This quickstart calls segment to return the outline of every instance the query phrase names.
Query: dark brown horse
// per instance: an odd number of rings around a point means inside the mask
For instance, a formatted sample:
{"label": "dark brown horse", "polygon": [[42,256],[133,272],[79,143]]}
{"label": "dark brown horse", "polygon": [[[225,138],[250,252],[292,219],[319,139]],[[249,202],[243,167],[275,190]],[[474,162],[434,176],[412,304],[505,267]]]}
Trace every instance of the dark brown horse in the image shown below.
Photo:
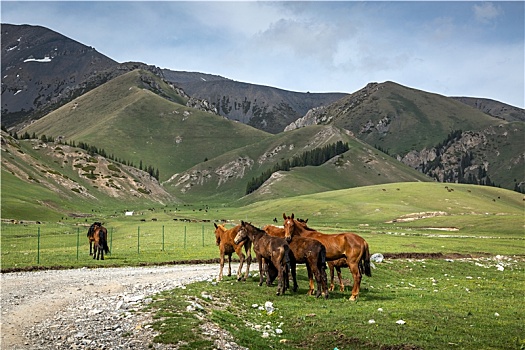
{"label": "dark brown horse", "polygon": [[94,235],[95,229],[102,226],[101,222],[94,222],[90,227],[88,230],[87,235],[89,242],[90,246],[90,250],[89,255],[93,255],[93,250],[92,246],[94,241]]}
{"label": "dark brown horse", "polygon": [[[314,294],[314,275],[317,285],[316,298],[323,294],[328,299],[327,277],[326,272],[326,249],[319,241],[309,238],[296,236],[288,243],[290,247],[290,260],[291,272],[293,280],[293,292],[297,291],[296,268],[296,263],[302,263],[306,264],[309,281],[309,286],[308,295]],[[270,235],[283,238],[285,237],[285,229],[271,225],[264,226],[264,231]]]}
{"label": "dark brown horse", "polygon": [[[288,277],[290,260],[289,255],[290,248],[285,239],[268,235],[266,232],[248,223],[241,221],[240,227],[234,241],[237,244],[245,240],[250,240],[253,244],[253,248],[257,258],[259,266],[259,272],[260,276],[259,287],[263,282],[263,276],[265,272],[263,268],[263,258],[268,265],[273,264],[274,269],[277,269],[278,281],[277,295],[283,295],[288,285]],[[270,284],[269,272],[267,275],[267,285]]]}
{"label": "dark brown horse", "polygon": [[107,229],[101,225],[102,226],[96,226],[93,233],[93,259],[104,260],[104,253],[108,254],[110,251],[107,242]]}
{"label": "dark brown horse", "polygon": [[308,227],[306,224],[294,219],[294,214],[288,217],[283,213],[285,237],[288,241],[295,235],[312,238],[316,239],[324,245],[326,249],[326,260],[330,261],[342,258],[346,258],[346,263],[352,274],[354,282],[351,295],[350,300],[357,300],[359,294],[362,275],[363,273],[371,278],[370,256],[368,243],[361,237],[353,233],[324,234]]}
{"label": "dark brown horse", "polygon": [[[240,263],[237,272],[237,281],[241,280],[245,281],[248,276],[252,259],[251,254],[251,248],[252,244],[251,241],[245,241],[235,245],[234,239],[240,227],[240,224],[230,229],[226,229],[222,224],[218,225],[214,223],[215,229],[216,243],[220,251],[220,269],[217,281],[221,281],[223,277],[223,270],[226,254],[228,257],[229,266],[228,271],[228,276],[231,276],[231,258],[234,251],[239,257]],[[247,265],[245,275],[241,279],[243,265],[246,259]],[[246,253],[246,255],[242,252],[243,246]]]}

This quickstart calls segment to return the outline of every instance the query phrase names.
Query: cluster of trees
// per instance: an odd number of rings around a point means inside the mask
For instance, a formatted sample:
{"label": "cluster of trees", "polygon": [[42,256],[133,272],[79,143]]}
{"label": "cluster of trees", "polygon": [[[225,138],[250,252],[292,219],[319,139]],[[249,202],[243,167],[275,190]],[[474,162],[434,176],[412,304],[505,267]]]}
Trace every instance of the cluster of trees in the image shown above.
{"label": "cluster of trees", "polygon": [[343,143],[341,140],[336,143],[327,145],[323,147],[312,149],[294,157],[291,160],[287,159],[276,164],[271,168],[265,171],[259,176],[250,180],[247,185],[245,194],[251,193],[258,189],[265,181],[269,179],[274,172],[281,171],[288,171],[292,168],[296,167],[313,166],[318,166],[324,163],[330,159],[349,150],[349,146],[348,143]]}
{"label": "cluster of trees", "polygon": [[[97,148],[96,146],[90,145],[84,142],[80,142],[76,146],[74,140],[70,142],[65,142],[64,144],[74,147],[77,147],[86,150],[87,153],[92,156],[96,154],[116,162],[136,168],[136,167],[132,161],[126,160],[116,157],[112,154],[107,154],[103,148]],[[140,170],[146,171],[148,174],[158,180],[159,180],[159,168],[156,169],[150,165],[144,166],[141,159],[138,168]]]}

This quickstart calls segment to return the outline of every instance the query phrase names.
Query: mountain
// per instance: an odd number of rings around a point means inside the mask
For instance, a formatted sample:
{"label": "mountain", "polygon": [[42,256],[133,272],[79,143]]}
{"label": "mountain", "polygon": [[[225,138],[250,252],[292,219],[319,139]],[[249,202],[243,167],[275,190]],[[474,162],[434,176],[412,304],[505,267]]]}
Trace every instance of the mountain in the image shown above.
{"label": "mountain", "polygon": [[144,70],[134,70],[117,77],[75,99],[29,125],[19,132],[24,133],[50,136],[66,141],[83,142],[114,154],[114,158],[119,158],[137,165],[141,162],[159,169],[160,177],[162,181],[199,163],[228,151],[269,136],[269,134],[241,123],[234,122],[213,113],[186,106],[189,98],[154,74]]}
{"label": "mountain", "polygon": [[520,108],[516,107],[497,101],[490,99],[483,98],[463,97],[452,97],[452,98],[479,110],[493,117],[505,120],[510,122],[515,121],[520,121],[525,122],[525,109]]}
{"label": "mountain", "polygon": [[[449,182],[463,182],[496,185],[511,189],[524,188],[525,184],[523,169],[525,165],[523,130],[525,125],[520,119],[525,111],[515,107],[506,109],[500,104],[492,104],[499,107],[498,118],[494,117],[482,111],[456,99],[410,88],[391,82],[371,83],[364,88],[328,106],[311,110],[305,116],[287,126],[285,130],[291,130],[309,125],[333,125],[350,130],[361,140],[380,149],[406,164],[440,181]],[[513,113],[502,113],[505,109]],[[509,121],[503,119],[504,114]]]}
{"label": "mountain", "polygon": [[[523,190],[525,186],[524,122],[520,118],[522,110],[485,102],[471,107],[469,98],[460,100],[410,88],[392,82],[372,83],[352,94],[315,94],[291,92],[270,87],[241,83],[217,75],[163,70],[140,62],[110,64],[108,69],[76,74],[72,85],[62,89],[63,74],[56,73],[54,81],[46,69],[36,69],[25,81],[33,82],[47,77],[54,85],[45,91],[45,96],[52,96],[58,88],[61,94],[29,112],[15,111],[7,101],[4,109],[17,133],[10,137],[4,130],[2,144],[5,152],[2,161],[2,190],[6,203],[30,203],[31,211],[43,203],[56,212],[74,211],[76,202],[97,203],[98,199],[106,205],[128,203],[207,202],[241,205],[262,200],[386,183],[435,181],[479,183]],[[315,165],[307,162],[303,165],[287,166],[296,157],[303,157],[340,142],[349,147]],[[37,68],[55,62],[57,57],[35,52],[31,58],[20,57],[22,69],[28,64]],[[28,99],[30,88],[15,95],[6,83],[2,85],[2,102],[6,93]],[[6,54],[17,50],[18,44],[2,50],[2,64]],[[9,76],[9,70],[2,65],[3,76]],[[47,34],[45,27],[30,28]],[[250,186],[263,178],[262,186]]]}
{"label": "mountain", "polygon": [[2,125],[12,126],[28,119],[39,109],[50,110],[45,107],[54,106],[64,98],[73,95],[78,95],[89,88],[89,83],[95,80],[97,84],[107,79],[95,78],[107,70],[118,67],[118,63],[98,52],[94,48],[86,46],[49,29],[38,26],[1,24],[1,31],[2,40],[1,44],[2,98]]}
{"label": "mountain", "polygon": [[234,81],[220,76],[200,73],[174,71],[165,69],[163,73],[166,80],[181,88],[192,97],[209,101],[217,110],[219,114],[233,120],[239,121],[257,128],[274,134],[283,131],[285,126],[306,114],[309,109],[328,105],[347,95],[343,93],[304,93],[288,91],[266,86],[257,85]]}

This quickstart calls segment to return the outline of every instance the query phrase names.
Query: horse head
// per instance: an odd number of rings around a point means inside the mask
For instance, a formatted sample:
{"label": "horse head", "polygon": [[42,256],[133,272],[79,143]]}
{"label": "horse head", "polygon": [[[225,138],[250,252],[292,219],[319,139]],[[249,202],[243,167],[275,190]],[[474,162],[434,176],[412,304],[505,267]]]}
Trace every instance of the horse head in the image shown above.
{"label": "horse head", "polygon": [[292,212],[292,215],[287,217],[285,213],[283,213],[284,225],[283,223],[285,234],[285,239],[289,242],[291,241],[295,228],[294,214]]}
{"label": "horse head", "polygon": [[226,229],[225,228],[222,224],[217,225],[217,224],[214,223],[215,229],[216,245],[218,246],[220,245],[221,235]]}
{"label": "horse head", "polygon": [[241,221],[241,224],[237,233],[234,239],[234,243],[237,244],[247,239],[248,237],[247,230],[246,228],[248,224],[243,221]]}

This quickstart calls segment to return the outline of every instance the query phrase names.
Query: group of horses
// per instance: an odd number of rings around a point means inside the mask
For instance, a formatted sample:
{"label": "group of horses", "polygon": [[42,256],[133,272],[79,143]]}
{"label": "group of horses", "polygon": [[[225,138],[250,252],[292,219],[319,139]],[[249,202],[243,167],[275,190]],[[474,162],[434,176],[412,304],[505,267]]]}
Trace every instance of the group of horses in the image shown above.
{"label": "group of horses", "polygon": [[[252,259],[251,253],[252,245],[259,265],[259,287],[263,284],[266,275],[266,283],[269,287],[277,277],[277,295],[282,295],[289,287],[289,276],[291,272],[293,284],[292,290],[296,292],[298,288],[296,277],[296,265],[304,263],[307,269],[309,281],[308,295],[314,294],[314,278],[317,285],[316,297],[323,295],[327,299],[330,291],[334,291],[334,269],[338,272],[340,291],[344,292],[344,286],[341,275],[341,267],[347,266],[351,272],[354,280],[350,300],[356,301],[359,294],[362,275],[371,276],[370,256],[368,243],[361,237],[353,233],[347,232],[335,234],[324,234],[307,226],[307,220],[295,219],[293,212],[290,217],[283,213],[284,222],[282,227],[271,225],[264,226],[262,230],[244,221],[232,228],[227,229],[222,225],[214,224],[215,228],[216,243],[220,250],[220,267],[218,281],[222,280],[225,256],[228,256],[229,269],[227,276],[231,276],[231,258],[234,251],[239,257],[240,262],[236,279],[245,281],[248,276]],[[331,282],[328,289],[326,269],[328,264],[330,270]],[[247,266],[243,277],[242,271],[245,261]]]}
{"label": "group of horses", "polygon": [[94,222],[88,230],[87,236],[89,241],[90,247],[90,255],[93,255],[93,259],[104,260],[104,253],[108,254],[110,252],[109,249],[107,239],[107,229],[103,226],[101,222]]}

